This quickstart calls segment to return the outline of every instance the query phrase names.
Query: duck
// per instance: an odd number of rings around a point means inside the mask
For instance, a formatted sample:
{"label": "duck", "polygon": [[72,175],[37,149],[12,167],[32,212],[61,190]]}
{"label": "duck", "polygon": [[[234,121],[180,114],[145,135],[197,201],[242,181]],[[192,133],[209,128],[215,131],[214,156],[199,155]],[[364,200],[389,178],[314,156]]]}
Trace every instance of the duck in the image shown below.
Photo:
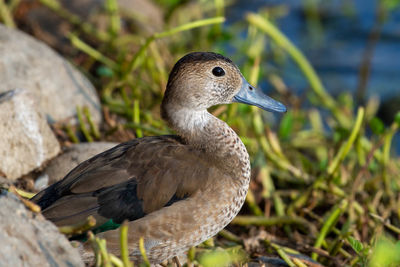
{"label": "duck", "polygon": [[31,200],[41,207],[43,216],[58,226],[72,225],[83,221],[90,215],[96,219],[96,225],[91,229],[97,236],[106,239],[108,251],[116,255],[120,255],[118,228],[124,221],[128,221],[128,246],[130,259],[136,263],[142,261],[139,245],[139,239],[143,238],[145,250],[150,264],[157,264],[186,252],[191,247],[199,244],[215,235],[233,220],[240,210],[245,200],[249,185],[251,169],[249,155],[244,144],[234,130],[223,121],[212,115],[208,110],[212,106],[237,102],[256,106],[264,110],[274,112],[286,112],[286,107],[247,82],[237,66],[228,57],[212,52],[192,52],[178,60],[171,71],[161,106],[161,116],[177,135],[151,136],[138,138],[122,143],[87,160],[77,166],[62,179],[35,195]]}

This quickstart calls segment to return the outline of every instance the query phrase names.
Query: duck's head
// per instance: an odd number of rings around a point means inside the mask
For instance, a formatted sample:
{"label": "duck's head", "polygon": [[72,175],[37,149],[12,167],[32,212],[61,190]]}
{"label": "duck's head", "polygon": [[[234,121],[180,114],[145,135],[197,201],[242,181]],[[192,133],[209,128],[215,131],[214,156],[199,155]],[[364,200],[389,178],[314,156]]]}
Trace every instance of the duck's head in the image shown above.
{"label": "duck's head", "polygon": [[268,111],[279,112],[286,112],[286,107],[282,104],[265,95],[261,90],[250,85],[243,76],[237,66],[229,59],[219,54],[208,52],[194,52],[186,55],[177,62],[171,71],[162,105],[162,114],[165,119],[167,117],[168,109],[186,109],[196,111],[205,110],[210,107],[219,104],[228,104],[234,102],[238,102],[256,106]]}

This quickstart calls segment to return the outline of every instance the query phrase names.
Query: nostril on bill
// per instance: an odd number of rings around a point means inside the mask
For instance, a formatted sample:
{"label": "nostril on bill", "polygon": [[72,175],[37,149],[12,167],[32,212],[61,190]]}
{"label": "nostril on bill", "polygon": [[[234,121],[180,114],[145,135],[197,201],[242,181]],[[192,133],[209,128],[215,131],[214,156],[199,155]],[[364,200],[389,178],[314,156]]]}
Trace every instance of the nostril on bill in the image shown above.
{"label": "nostril on bill", "polygon": [[251,86],[249,86],[249,90],[253,91],[251,90],[255,89]]}

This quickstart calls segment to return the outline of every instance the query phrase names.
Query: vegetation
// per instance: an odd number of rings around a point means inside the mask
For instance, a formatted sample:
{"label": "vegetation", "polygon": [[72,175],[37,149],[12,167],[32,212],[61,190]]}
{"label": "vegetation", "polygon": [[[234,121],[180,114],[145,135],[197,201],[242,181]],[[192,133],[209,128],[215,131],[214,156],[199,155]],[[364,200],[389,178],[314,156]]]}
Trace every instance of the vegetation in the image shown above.
{"label": "vegetation", "polygon": [[[374,98],[359,107],[351,94],[344,93],[335,98],[330,95],[306,58],[277,27],[276,20],[285,13],[284,5],[249,13],[241,23],[223,26],[225,4],[223,0],[193,2],[181,1],[158,1],[164,10],[164,30],[153,33],[123,29],[120,16],[123,12],[118,7],[117,0],[106,0],[103,12],[106,16],[107,30],[102,30],[66,10],[55,0],[38,1],[64,19],[73,29],[68,35],[71,51],[66,56],[88,75],[97,88],[102,100],[105,122],[99,131],[91,122],[89,112],[83,107],[78,107],[81,134],[86,141],[105,140],[124,141],[132,137],[164,134],[172,132],[159,117],[159,108],[169,71],[177,59],[190,51],[213,51],[222,53],[238,64],[246,78],[255,86],[260,81],[268,81],[274,89],[274,97],[287,105],[289,111],[280,118],[253,107],[235,104],[213,108],[212,113],[225,121],[239,133],[251,156],[253,169],[253,177],[244,208],[231,224],[216,237],[188,252],[188,265],[223,266],[230,263],[243,264],[263,255],[277,255],[290,266],[312,266],[312,261],[294,255],[301,253],[326,266],[400,266],[400,160],[391,149],[393,136],[400,130],[400,112],[396,116],[392,124],[386,127],[376,115],[378,104]],[[279,67],[289,61],[295,62],[309,84],[306,99],[292,93],[280,76]],[[96,252],[99,266],[131,266],[125,252],[120,259],[107,253],[105,241],[89,236]],[[19,24],[12,19],[19,1],[0,1],[1,20],[11,27]],[[64,142],[80,142],[74,131],[69,125],[64,125]],[[381,1],[382,8],[387,4],[387,12],[397,6],[396,1]],[[121,230],[122,248],[126,239],[126,225]],[[144,22],[136,17],[124,16],[124,20]]]}

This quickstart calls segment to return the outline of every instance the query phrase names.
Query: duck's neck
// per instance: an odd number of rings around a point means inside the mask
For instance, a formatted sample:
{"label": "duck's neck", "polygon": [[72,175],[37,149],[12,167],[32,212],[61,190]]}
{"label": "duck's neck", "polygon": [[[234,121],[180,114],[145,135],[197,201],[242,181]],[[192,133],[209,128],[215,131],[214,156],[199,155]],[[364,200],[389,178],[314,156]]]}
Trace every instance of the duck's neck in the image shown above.
{"label": "duck's neck", "polygon": [[219,120],[213,116],[206,110],[195,111],[188,109],[182,108],[168,115],[168,121],[170,125],[180,136],[184,138],[186,142],[194,145],[203,146],[201,147],[207,146],[207,139],[211,137],[212,133],[208,132],[211,125],[219,126]]}
{"label": "duck's neck", "polygon": [[226,148],[227,142],[230,141],[226,139],[234,139],[238,136],[234,132],[228,125],[211,114],[206,110],[194,110],[182,108],[168,115],[168,120],[172,128],[184,139],[186,143],[199,148],[213,153],[217,151],[223,152]]}
{"label": "duck's neck", "polygon": [[169,113],[166,119],[167,119],[171,127],[184,139],[186,143],[200,149],[204,150],[211,158],[223,161],[225,166],[238,174],[240,173],[248,179],[250,175],[250,167],[249,156],[244,145],[236,133],[228,125],[211,114],[206,110],[197,111],[183,108],[172,113],[174,114]]}

